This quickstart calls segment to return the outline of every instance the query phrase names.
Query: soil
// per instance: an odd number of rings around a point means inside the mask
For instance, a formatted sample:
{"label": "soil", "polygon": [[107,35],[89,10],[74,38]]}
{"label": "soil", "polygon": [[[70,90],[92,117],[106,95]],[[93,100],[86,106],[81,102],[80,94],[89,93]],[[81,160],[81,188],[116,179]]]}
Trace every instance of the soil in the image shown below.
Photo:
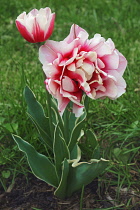
{"label": "soil", "polygon": [[[2,187],[0,189],[0,210],[80,210],[80,206],[81,192],[76,193],[70,198],[63,200],[58,199],[54,194],[55,189],[44,182],[38,179],[33,175],[29,173],[28,178],[23,175],[19,175],[15,180],[14,184],[9,186],[5,193]],[[113,198],[114,190],[113,188],[109,189],[108,187],[108,194],[102,185],[102,192],[99,193],[98,181],[97,179],[84,188],[84,192],[82,204],[82,209],[85,210],[110,209],[125,209],[140,210],[140,202],[139,204],[140,197],[133,198],[131,194],[131,198],[125,188],[122,198],[124,199],[121,205],[119,205],[115,202]],[[134,200],[133,201],[131,207],[126,207],[127,202],[130,198]],[[117,208],[110,208],[115,206]]]}

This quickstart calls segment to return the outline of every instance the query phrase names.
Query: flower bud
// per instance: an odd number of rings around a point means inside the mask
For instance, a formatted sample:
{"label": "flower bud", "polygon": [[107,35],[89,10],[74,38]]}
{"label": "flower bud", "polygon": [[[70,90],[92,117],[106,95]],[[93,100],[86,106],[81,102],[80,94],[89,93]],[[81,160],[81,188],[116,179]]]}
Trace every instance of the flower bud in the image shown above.
{"label": "flower bud", "polygon": [[54,26],[55,14],[56,13],[51,13],[51,9],[48,7],[44,8],[39,9],[41,10],[34,9],[27,14],[24,12],[17,17],[16,21],[16,25],[20,33],[23,37],[25,39],[29,42],[34,43],[46,41],[51,35],[53,31]]}

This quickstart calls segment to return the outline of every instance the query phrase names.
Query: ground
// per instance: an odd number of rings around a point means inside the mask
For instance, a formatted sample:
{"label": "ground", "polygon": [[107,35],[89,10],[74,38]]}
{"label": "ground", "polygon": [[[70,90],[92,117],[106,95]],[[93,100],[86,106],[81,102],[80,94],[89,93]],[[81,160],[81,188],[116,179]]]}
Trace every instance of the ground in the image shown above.
{"label": "ground", "polygon": [[[106,192],[102,184],[102,189],[99,193],[98,181],[97,179],[87,186],[84,190],[83,200],[81,201],[81,192],[77,192],[70,198],[63,200],[58,199],[54,194],[54,188],[45,183],[37,178],[31,174],[29,174],[28,179],[24,175],[20,175],[16,178],[13,186],[10,185],[5,193],[1,187],[0,192],[0,202],[1,210],[80,210],[80,203],[81,203],[82,207],[81,209],[85,210],[110,209],[125,209],[140,210],[140,204],[138,204],[140,197],[133,192],[129,190],[128,193],[126,188],[121,189],[122,193],[121,199],[122,201],[121,205],[117,205],[117,201],[111,199],[115,196],[115,189],[109,187]],[[128,206],[128,201],[131,200],[132,205]]]}

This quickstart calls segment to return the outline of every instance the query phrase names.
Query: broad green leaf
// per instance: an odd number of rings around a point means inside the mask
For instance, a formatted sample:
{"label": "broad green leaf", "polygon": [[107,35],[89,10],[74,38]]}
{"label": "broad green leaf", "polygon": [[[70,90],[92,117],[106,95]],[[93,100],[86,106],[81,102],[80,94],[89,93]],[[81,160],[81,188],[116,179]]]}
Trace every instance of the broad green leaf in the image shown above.
{"label": "broad green leaf", "polygon": [[62,173],[61,180],[58,187],[55,192],[54,194],[60,198],[63,199],[67,196],[66,193],[66,191],[69,185],[68,175],[69,171],[69,165],[67,160],[65,159],[63,163],[62,169]]}
{"label": "broad green leaf", "polygon": [[96,160],[90,160],[93,162],[89,163],[84,163],[86,162],[80,163],[75,167],[70,166],[69,169],[68,181],[69,185],[67,187],[67,195],[68,197],[72,195],[72,193],[80,189],[84,186],[85,186],[91,182],[97,177],[104,172],[104,171],[108,165],[108,161],[107,161],[103,159],[98,160],[94,159]]}
{"label": "broad green leaf", "polygon": [[78,145],[76,143],[70,154],[70,160],[75,159],[77,158],[78,152]]}
{"label": "broad green leaf", "polygon": [[28,111],[31,116],[32,116],[35,121],[37,121],[37,122],[42,129],[45,130],[49,131],[48,128],[49,130],[48,120],[46,116],[45,115],[42,105],[37,101],[35,96],[34,94],[28,86],[26,86],[24,92],[25,99],[28,106]]}
{"label": "broad green leaf", "polygon": [[73,128],[70,140],[68,147],[69,147],[69,151],[71,152],[77,142],[80,135],[81,135],[81,131],[83,127],[83,122],[86,116],[86,113],[84,113],[81,115],[82,116],[77,119],[75,127]]}
{"label": "broad green leaf", "polygon": [[54,165],[50,162],[50,161],[46,156],[39,153],[34,149],[34,147],[27,142],[20,138],[19,136],[13,135],[13,138],[17,144],[20,150],[24,152],[26,154],[28,162],[35,176],[49,184],[55,187],[59,186],[58,185],[58,180]]}
{"label": "broad green leaf", "polygon": [[69,129],[71,134],[72,132],[72,131],[75,126],[75,122],[77,118],[75,116],[71,111],[69,119]]}
{"label": "broad green leaf", "polygon": [[49,137],[51,136],[50,133],[49,120],[45,115],[42,105],[37,101],[35,96],[34,94],[28,86],[26,86],[24,90],[24,94],[25,98],[28,108],[28,112],[30,117],[36,126],[44,141],[52,148],[53,144],[52,139]]}
{"label": "broad green leaf", "polygon": [[93,131],[89,129],[89,130],[86,131],[86,135],[88,142],[91,146],[92,150],[94,150],[98,144],[97,138]]}
{"label": "broad green leaf", "polygon": [[69,159],[69,155],[70,157],[69,153],[68,148],[65,141],[64,140],[62,136],[62,133],[59,127],[57,125],[55,130],[54,137],[54,144],[53,148],[55,163],[56,169],[59,179],[61,178],[62,172],[62,164],[65,158],[68,159]]}
{"label": "broad green leaf", "polygon": [[53,149],[53,144],[51,139],[49,135],[48,137],[48,134],[43,130],[42,129],[37,123],[32,116],[28,113],[27,113],[30,119],[31,119],[35,126],[41,138],[46,145],[47,143],[47,146],[51,149]]}
{"label": "broad green leaf", "polygon": [[93,131],[91,130],[87,130],[86,132],[87,140],[89,144],[91,147],[92,152],[91,157],[93,159],[100,159],[100,148],[98,143],[97,138]]}
{"label": "broad green leaf", "polygon": [[95,149],[93,151],[91,157],[93,159],[100,159],[101,157],[100,152],[100,148],[98,144]]}

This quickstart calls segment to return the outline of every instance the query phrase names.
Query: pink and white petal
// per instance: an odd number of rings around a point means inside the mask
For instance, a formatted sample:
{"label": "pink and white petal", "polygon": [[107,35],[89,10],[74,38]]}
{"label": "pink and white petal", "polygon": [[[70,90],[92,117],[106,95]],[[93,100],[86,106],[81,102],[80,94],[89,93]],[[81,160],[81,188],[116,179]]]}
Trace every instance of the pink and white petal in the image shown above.
{"label": "pink and white petal", "polygon": [[49,17],[50,17],[51,13],[51,9],[48,7],[47,7],[43,9],[45,13],[46,16]]}
{"label": "pink and white petal", "polygon": [[104,62],[102,62],[104,61],[99,58],[97,58],[97,65],[99,69],[103,69],[105,66]]}
{"label": "pink and white petal", "polygon": [[110,72],[112,76],[116,79],[115,82],[116,85],[118,89],[118,92],[117,97],[121,96],[124,92],[125,94],[126,88],[126,83],[123,77],[115,70]]}
{"label": "pink and white petal", "polygon": [[26,16],[26,12],[25,11],[19,15],[16,20],[21,21],[22,19],[23,21]]}
{"label": "pink and white petal", "polygon": [[108,79],[104,81],[104,84],[103,84],[106,89],[106,91],[100,91],[100,90],[96,92],[96,94],[95,99],[104,97],[108,97],[112,99],[115,99],[117,97],[118,91],[117,87],[115,83],[112,79]]}
{"label": "pink and white petal", "polygon": [[75,84],[77,83],[73,81],[73,80],[66,76],[64,76],[62,80],[62,86],[63,90],[69,92],[69,93],[73,92],[77,92],[79,89],[77,84]]}
{"label": "pink and white petal", "polygon": [[30,11],[27,16],[30,16],[28,17],[33,16],[35,17],[38,13],[39,11],[36,9],[34,9]]}
{"label": "pink and white petal", "polygon": [[34,39],[33,35],[30,33],[28,31],[24,25],[19,22],[21,21],[16,20],[16,25],[21,35],[29,42],[34,43],[35,42]]}
{"label": "pink and white petal", "polygon": [[102,37],[101,36],[100,34],[95,34],[93,38],[87,41],[89,42],[87,43],[89,46],[89,50],[91,51],[95,51],[98,47],[103,45],[105,41],[106,40]]}
{"label": "pink and white petal", "polygon": [[62,116],[64,111],[66,107],[70,101],[68,98],[64,97],[61,95],[59,90],[57,90],[56,99],[57,97],[58,105],[58,109],[60,113],[61,117]]}
{"label": "pink and white petal", "polygon": [[78,68],[82,66],[84,58],[80,58],[82,59],[76,59],[76,68]]}
{"label": "pink and white petal", "polygon": [[[84,75],[85,75],[84,72],[82,72],[82,71],[77,69],[76,72],[72,71],[68,71],[67,74],[67,76],[71,78],[71,79],[75,79],[74,80],[79,82],[79,84],[83,83],[84,82],[85,76]],[[83,75],[82,75],[80,74],[84,74]],[[84,76],[84,78],[82,77]]]}
{"label": "pink and white petal", "polygon": [[38,23],[36,19],[36,18],[35,16],[34,23],[32,33],[34,37],[35,42],[43,42],[44,40],[44,30],[41,29],[39,24]]}
{"label": "pink and white petal", "polygon": [[89,36],[87,32],[82,28],[75,24],[74,24],[71,26],[70,33],[65,39],[64,38],[65,42],[70,43],[75,39],[80,38],[82,41],[83,39],[83,43],[87,38],[88,40],[88,36]]}
{"label": "pink and white petal", "polygon": [[44,36],[45,40],[46,40],[50,37],[53,31],[54,27],[55,17],[55,13],[54,13],[52,14],[51,14],[50,18],[46,27],[47,27],[45,30],[45,38]]}
{"label": "pink and white petal", "polygon": [[71,100],[74,104],[76,104],[81,107],[84,106],[78,101],[80,100],[74,99],[77,97],[73,96],[68,98]]}
{"label": "pink and white petal", "polygon": [[96,50],[95,50],[99,58],[100,57],[101,57],[105,55],[111,54],[112,52],[111,48],[107,45],[109,44],[104,43],[100,45],[99,43],[99,46],[96,46]]}
{"label": "pink and white petal", "polygon": [[[82,88],[85,92],[89,92],[90,90],[89,83],[88,85],[87,81],[90,82],[88,81],[92,78],[94,70],[95,69],[93,65],[92,69],[86,69],[86,72],[85,69],[80,69],[80,68],[76,70],[76,74],[77,72],[79,76],[81,76],[82,79],[81,80],[77,80],[79,83],[79,87],[84,87]],[[92,74],[90,74],[90,71],[92,71]]]}
{"label": "pink and white petal", "polygon": [[67,69],[71,71],[75,71],[76,69],[75,63],[74,62],[72,63],[71,64],[67,66]]}
{"label": "pink and white petal", "polygon": [[65,64],[68,65],[72,63],[75,59],[77,55],[78,51],[78,48],[73,48],[75,49],[71,52],[73,53],[71,54],[69,59],[67,60],[66,60]]}
{"label": "pink and white petal", "polygon": [[46,45],[42,45],[39,49],[39,59],[42,64],[47,62],[50,63],[51,63],[58,57],[56,52],[48,46],[45,44]]}
{"label": "pink and white petal", "polygon": [[73,111],[72,111],[75,115],[75,117],[79,117],[83,114],[83,110],[84,106],[78,106],[78,105],[74,103],[73,106]]}
{"label": "pink and white petal", "polygon": [[87,74],[92,76],[93,72],[94,72],[95,68],[94,64],[90,62],[87,60],[86,59],[83,63],[82,68]]}
{"label": "pink and white petal", "polygon": [[45,45],[53,51],[57,53],[59,53],[65,57],[69,56],[72,52],[75,46],[75,42],[73,42],[69,44],[67,42],[63,41],[58,42],[56,41],[51,40],[47,40],[45,44]]}
{"label": "pink and white petal", "polygon": [[45,18],[49,18],[51,14],[51,9],[48,7],[44,8],[42,8],[38,11],[38,15],[45,16],[47,17]]}
{"label": "pink and white petal", "polygon": [[115,47],[114,43],[111,38],[108,38],[106,42],[106,45],[107,43],[112,51],[116,48]]}
{"label": "pink and white petal", "polygon": [[97,53],[95,52],[89,51],[91,52],[87,52],[84,57],[87,58],[88,58],[89,61],[94,62],[96,61],[97,57]]}
{"label": "pink and white petal", "polygon": [[59,88],[59,85],[57,83],[50,79],[46,79],[45,81],[46,87],[47,85],[47,90],[56,98],[57,97],[57,93]]}
{"label": "pink and white petal", "polygon": [[118,68],[119,64],[119,56],[117,52],[115,51],[114,50],[112,54],[103,56],[101,59],[105,65],[105,70],[114,70]]}
{"label": "pink and white petal", "polygon": [[59,70],[59,68],[58,68],[54,65],[51,63],[47,63],[47,62],[43,64],[43,70],[46,76],[49,78],[51,77],[51,79],[57,79],[55,78],[59,79],[61,72]]}
{"label": "pink and white petal", "polygon": [[39,14],[34,18],[36,18],[36,22],[39,24],[41,31],[42,29],[45,33],[45,30],[48,24],[48,21],[46,15],[44,15],[40,13],[41,14]]}
{"label": "pink and white petal", "polygon": [[116,50],[119,56],[119,65],[117,70],[122,76],[125,70],[127,65],[127,61],[125,57],[117,50]]}

